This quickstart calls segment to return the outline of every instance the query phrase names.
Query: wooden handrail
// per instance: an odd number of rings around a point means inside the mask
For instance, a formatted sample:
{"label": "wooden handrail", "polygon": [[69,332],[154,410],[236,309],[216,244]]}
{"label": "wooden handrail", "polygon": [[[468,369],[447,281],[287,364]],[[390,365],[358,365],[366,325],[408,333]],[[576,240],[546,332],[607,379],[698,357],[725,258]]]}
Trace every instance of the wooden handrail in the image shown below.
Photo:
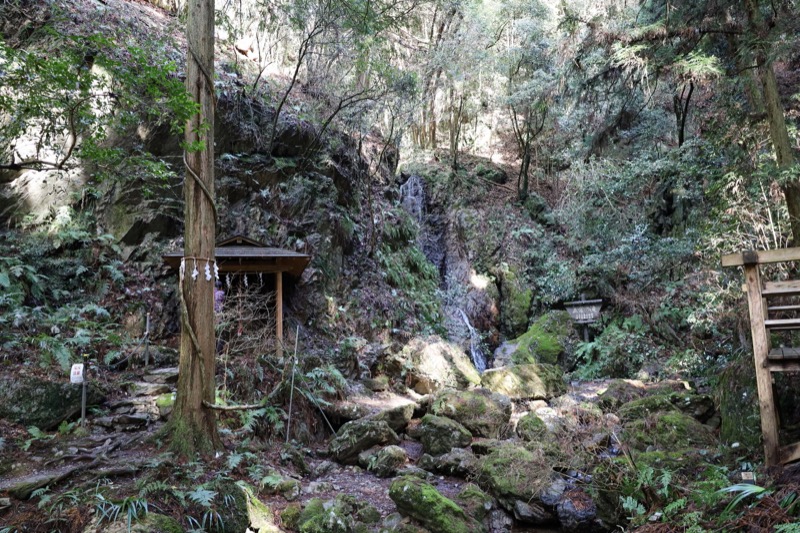
{"label": "wooden handrail", "polygon": [[783,249],[751,251],[746,251],[722,256],[722,267],[740,266],[751,264],[760,264],[775,263],[791,261],[800,261],[800,248],[787,248]]}

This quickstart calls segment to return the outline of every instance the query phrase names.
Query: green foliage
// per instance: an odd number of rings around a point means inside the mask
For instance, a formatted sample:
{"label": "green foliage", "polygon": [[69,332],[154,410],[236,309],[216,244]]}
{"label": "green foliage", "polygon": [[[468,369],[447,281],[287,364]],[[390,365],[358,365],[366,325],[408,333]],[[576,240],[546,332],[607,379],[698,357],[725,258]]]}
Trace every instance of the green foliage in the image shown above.
{"label": "green foliage", "polygon": [[43,441],[47,441],[52,439],[57,435],[55,434],[49,435],[41,430],[35,426],[31,426],[26,429],[31,436],[31,438],[26,440],[21,446],[21,450],[27,451],[34,442]]}
{"label": "green foliage", "polygon": [[109,309],[99,302],[111,287],[121,285],[125,278],[121,262],[116,258],[119,251],[112,236],[94,235],[87,230],[92,220],[68,210],[61,210],[57,216],[47,224],[28,231],[8,232],[4,236],[7,247],[14,255],[0,257],[0,281],[7,289],[0,297],[0,344],[8,348],[16,346],[15,353],[24,354],[32,352],[38,354],[38,363],[45,368],[55,364],[66,371],[81,353],[93,353],[101,347],[109,348],[120,345],[124,341],[116,331],[117,325]]}
{"label": "green foliage", "polygon": [[402,292],[405,298],[399,302],[400,306],[396,320],[403,320],[405,314],[420,315],[423,323],[432,326],[438,325],[441,319],[437,293],[439,280],[439,276],[435,267],[431,264],[418,247],[414,246],[409,246],[404,249],[395,250],[390,246],[383,245],[378,251],[376,255],[382,274],[390,286]]}
{"label": "green foliage", "polygon": [[641,316],[636,315],[626,318],[613,318],[603,329],[593,342],[580,343],[576,351],[580,364],[576,374],[583,379],[591,379],[599,377],[633,377],[645,362],[657,360],[663,352],[663,347],[653,342],[652,335],[649,328],[643,321]]}
{"label": "green foliage", "polygon": [[69,511],[82,503],[84,496],[83,492],[77,488],[75,488],[58,493],[51,492],[49,487],[45,487],[36,490],[31,494],[31,498],[39,498],[37,508],[45,512],[47,518],[43,522],[51,527],[53,531],[57,531],[68,524],[67,512]]}
{"label": "green foliage", "polygon": [[[2,85],[8,89],[0,91],[0,112],[10,117],[0,127],[0,161],[11,162],[13,156],[9,151],[19,139],[29,135],[39,139],[34,152],[20,154],[31,168],[60,169],[73,164],[72,157],[95,161],[102,166],[121,162],[122,152],[101,146],[113,129],[123,129],[145,120],[156,121],[169,120],[174,132],[181,131],[188,117],[197,112],[197,105],[189,96],[178,76],[176,64],[157,56],[160,51],[132,46],[133,39],[123,32],[112,38],[99,34],[84,36],[64,36],[51,26],[45,26],[42,31],[49,37],[43,40],[53,49],[46,51],[11,47],[0,40],[0,64],[4,65]],[[64,137],[73,141],[61,142]]]}
{"label": "green foliage", "polygon": [[193,490],[186,493],[186,496],[190,501],[203,507],[210,507],[218,493],[214,491],[201,487],[198,487]]}
{"label": "green foliage", "polygon": [[128,532],[130,532],[133,523],[145,517],[149,511],[148,502],[145,498],[132,496],[126,497],[120,500],[112,500],[105,497],[101,492],[95,494],[96,501],[95,504],[95,509],[101,524],[105,523],[108,524],[121,520],[125,521]]}

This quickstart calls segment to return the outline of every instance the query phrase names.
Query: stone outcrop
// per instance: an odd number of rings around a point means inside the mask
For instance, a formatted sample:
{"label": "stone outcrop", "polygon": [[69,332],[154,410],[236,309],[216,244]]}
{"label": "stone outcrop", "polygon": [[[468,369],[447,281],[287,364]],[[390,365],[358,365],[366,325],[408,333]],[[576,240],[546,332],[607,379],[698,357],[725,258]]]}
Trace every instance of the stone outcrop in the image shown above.
{"label": "stone outcrop", "polygon": [[376,421],[361,419],[346,423],[339,430],[329,446],[330,455],[337,461],[346,464],[356,464],[360,453],[376,445],[389,444],[399,444],[399,439],[396,433],[383,421]]}
{"label": "stone outcrop", "polygon": [[503,437],[508,431],[508,425],[512,411],[512,405],[510,400],[507,396],[480,388],[466,391],[445,390],[436,395],[431,406],[431,412],[435,415],[448,417],[460,423],[465,427],[475,436],[479,437],[494,438]]}
{"label": "stone outcrop", "polygon": [[554,365],[542,364],[526,364],[487,370],[481,377],[482,386],[492,391],[500,393],[514,400],[525,399],[549,399],[566,393],[566,386],[563,379],[563,373],[560,368]]}
{"label": "stone outcrop", "polygon": [[424,528],[432,533],[477,533],[486,531],[485,526],[470,516],[458,505],[438,492],[434,486],[415,477],[405,476],[395,480],[390,487],[389,495],[402,515],[408,516],[419,522]]}

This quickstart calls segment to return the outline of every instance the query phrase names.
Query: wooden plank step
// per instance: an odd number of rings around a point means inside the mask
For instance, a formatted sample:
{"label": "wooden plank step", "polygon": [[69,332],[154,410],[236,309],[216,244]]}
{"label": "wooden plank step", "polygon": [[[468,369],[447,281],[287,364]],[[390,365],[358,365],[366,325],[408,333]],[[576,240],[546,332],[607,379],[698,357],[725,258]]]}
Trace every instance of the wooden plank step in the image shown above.
{"label": "wooden plank step", "polygon": [[771,360],[787,360],[800,359],[800,348],[776,348],[769,351],[768,358]]}
{"label": "wooden plank step", "polygon": [[775,360],[771,359],[766,362],[765,366],[768,372],[796,372],[800,371],[800,360],[796,359],[789,359]]}
{"label": "wooden plank step", "polygon": [[784,305],[770,306],[766,309],[769,311],[791,311],[800,310],[800,304],[796,305]]}
{"label": "wooden plank step", "polygon": [[800,295],[800,280],[790,280],[788,281],[765,282],[762,291],[762,296],[777,296]]}
{"label": "wooden plank step", "polygon": [[792,319],[770,319],[764,320],[764,324],[766,328],[771,329],[800,329],[800,318],[796,318]]}

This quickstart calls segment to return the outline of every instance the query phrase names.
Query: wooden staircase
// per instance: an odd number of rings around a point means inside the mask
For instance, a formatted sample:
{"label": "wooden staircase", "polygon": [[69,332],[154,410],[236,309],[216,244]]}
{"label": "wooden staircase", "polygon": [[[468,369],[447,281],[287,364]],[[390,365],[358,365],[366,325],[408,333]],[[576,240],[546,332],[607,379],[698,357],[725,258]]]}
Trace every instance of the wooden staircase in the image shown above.
{"label": "wooden staircase", "polygon": [[760,268],[761,264],[800,261],[800,248],[778,249],[780,250],[748,251],[722,256],[722,267],[740,266],[744,268],[746,282],[745,289],[748,299],[755,368],[759,398],[762,432],[767,467],[800,459],[800,442],[786,446],[780,446],[778,435],[779,422],[775,405],[772,372],[800,371],[800,348],[770,348],[770,335],[772,331],[800,329],[800,280],[762,282]]}

